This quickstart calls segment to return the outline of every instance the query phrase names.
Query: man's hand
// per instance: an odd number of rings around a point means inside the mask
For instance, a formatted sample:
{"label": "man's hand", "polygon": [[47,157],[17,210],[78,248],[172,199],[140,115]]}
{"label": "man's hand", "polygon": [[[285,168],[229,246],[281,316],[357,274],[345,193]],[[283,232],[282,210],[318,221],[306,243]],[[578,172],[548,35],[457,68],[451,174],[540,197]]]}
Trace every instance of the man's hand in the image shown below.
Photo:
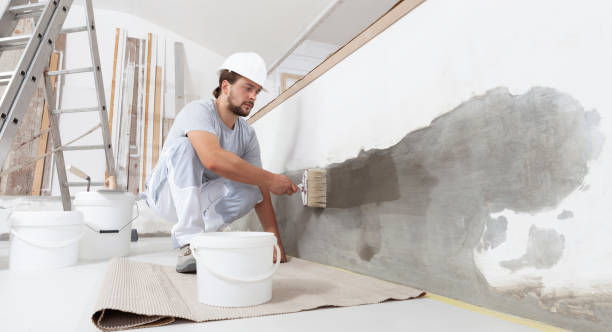
{"label": "man's hand", "polygon": [[[280,263],[286,263],[287,261],[284,249],[282,243],[278,242],[280,243],[278,244],[280,249],[281,257]],[[276,249],[274,249],[273,259],[273,263],[275,263],[277,258]]]}
{"label": "man's hand", "polygon": [[291,195],[296,192],[297,192],[298,188],[296,184],[288,177],[284,175],[278,174],[273,174],[268,188],[273,194],[280,195],[284,194]]}

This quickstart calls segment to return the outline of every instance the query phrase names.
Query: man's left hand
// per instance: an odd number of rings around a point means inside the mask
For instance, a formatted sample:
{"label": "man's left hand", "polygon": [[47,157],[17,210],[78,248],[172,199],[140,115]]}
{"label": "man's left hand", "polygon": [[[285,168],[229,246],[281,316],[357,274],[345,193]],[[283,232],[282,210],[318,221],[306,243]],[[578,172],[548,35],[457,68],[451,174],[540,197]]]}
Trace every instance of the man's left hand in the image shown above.
{"label": "man's left hand", "polygon": [[[287,261],[284,249],[281,243],[279,241],[279,246],[281,255],[281,259],[280,262],[282,263],[286,263]],[[273,259],[273,263],[275,263],[277,258],[277,254],[275,248],[274,250]]]}

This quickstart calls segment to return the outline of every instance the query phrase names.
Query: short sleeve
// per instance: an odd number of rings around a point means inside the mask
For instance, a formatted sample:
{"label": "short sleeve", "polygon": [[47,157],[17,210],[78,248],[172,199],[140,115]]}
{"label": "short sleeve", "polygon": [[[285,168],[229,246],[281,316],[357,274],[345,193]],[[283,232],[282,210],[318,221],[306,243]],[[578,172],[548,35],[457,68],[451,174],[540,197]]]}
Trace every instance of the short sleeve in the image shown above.
{"label": "short sleeve", "polygon": [[257,137],[255,131],[253,130],[251,139],[250,140],[248,147],[243,159],[255,166],[261,168],[262,166],[261,158],[260,153],[260,149]]}
{"label": "short sleeve", "polygon": [[178,119],[182,134],[186,136],[188,132],[196,130],[197,131],[204,131],[209,132],[219,137],[218,125],[217,127],[216,125],[213,112],[207,104],[199,102],[192,102],[186,106],[179,114],[180,119]]}

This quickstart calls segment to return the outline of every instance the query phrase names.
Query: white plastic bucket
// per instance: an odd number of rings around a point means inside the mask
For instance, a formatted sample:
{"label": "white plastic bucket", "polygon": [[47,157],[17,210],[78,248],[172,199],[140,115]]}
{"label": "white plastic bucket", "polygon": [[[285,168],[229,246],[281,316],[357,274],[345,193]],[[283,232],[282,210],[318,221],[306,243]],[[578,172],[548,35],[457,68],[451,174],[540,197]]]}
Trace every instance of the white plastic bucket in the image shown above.
{"label": "white plastic bucket", "polygon": [[73,205],[73,210],[82,212],[84,217],[84,235],[80,244],[79,257],[85,259],[105,259],[113,257],[120,257],[128,255],[131,236],[131,229],[130,224],[135,218],[132,217],[136,198],[133,194],[126,192],[79,192],[76,195]]}
{"label": "white plastic bucket", "polygon": [[9,214],[8,219],[11,230],[10,242],[9,265],[9,270],[29,270],[50,269],[70,266],[77,263],[78,257],[79,241],[83,235],[82,225],[83,221],[83,216],[81,212],[67,211],[39,211],[35,212],[14,212]]}
{"label": "white plastic bucket", "polygon": [[[272,284],[271,277],[276,271],[280,262],[280,252],[275,235],[267,232],[214,232],[199,234],[192,239],[190,246],[197,263],[197,278],[198,298],[199,302],[213,306],[228,307],[241,307],[257,305],[268,302],[272,296]],[[276,248],[277,261],[273,264],[273,248]]]}

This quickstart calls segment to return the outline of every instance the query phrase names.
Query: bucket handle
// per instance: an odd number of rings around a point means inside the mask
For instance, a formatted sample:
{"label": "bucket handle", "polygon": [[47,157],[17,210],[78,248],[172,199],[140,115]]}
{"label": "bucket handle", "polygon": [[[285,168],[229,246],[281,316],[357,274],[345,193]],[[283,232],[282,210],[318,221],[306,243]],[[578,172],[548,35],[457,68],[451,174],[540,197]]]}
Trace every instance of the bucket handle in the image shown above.
{"label": "bucket handle", "polygon": [[197,260],[200,262],[200,266],[204,267],[207,271],[216,277],[223,280],[231,282],[248,283],[260,282],[269,278],[275,273],[278,268],[281,258],[280,248],[276,242],[274,245],[276,252],[276,256],[277,260],[270,271],[262,275],[252,278],[238,278],[225,275],[215,270],[205,263],[203,259],[198,256],[196,248],[191,248],[192,251]]}
{"label": "bucket handle", "polygon": [[119,233],[126,227],[139,217],[139,209],[138,204],[135,204],[137,211],[137,215],[134,217],[127,223],[119,229],[114,229],[108,230],[104,229],[96,229],[92,227],[92,226],[85,222],[84,221],[84,225],[96,233],[104,234],[111,233]]}
{"label": "bucket handle", "polygon": [[14,229],[11,229],[11,234],[22,241],[34,246],[41,248],[62,248],[71,245],[80,241],[84,234],[82,230],[79,235],[72,239],[59,242],[35,241],[28,239]]}

